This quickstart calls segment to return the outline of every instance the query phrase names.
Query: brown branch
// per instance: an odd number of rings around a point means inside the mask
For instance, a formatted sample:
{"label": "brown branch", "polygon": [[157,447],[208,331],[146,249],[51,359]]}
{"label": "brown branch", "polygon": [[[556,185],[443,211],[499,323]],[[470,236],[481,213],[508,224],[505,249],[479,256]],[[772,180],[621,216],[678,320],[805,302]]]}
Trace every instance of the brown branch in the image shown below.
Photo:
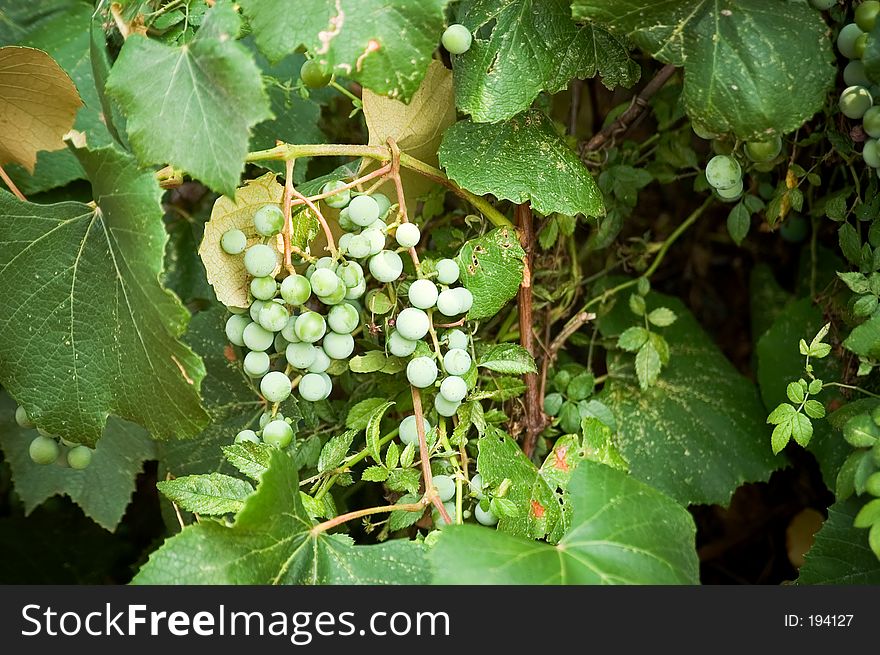
{"label": "brown branch", "polygon": [[579,152],[582,159],[589,153],[594,152],[613,145],[616,139],[623,134],[642,117],[649,107],[649,101],[665,84],[675,72],[676,67],[668,63],[648,82],[641,92],[634,96],[629,107],[614,121],[609,125],[602,129],[588,141],[580,145]]}
{"label": "brown branch", "polygon": [[447,524],[451,524],[452,520],[443,504],[440,500],[435,487],[434,487],[426,438],[424,427],[424,417],[419,390],[415,387],[411,386],[414,413],[419,445],[419,451],[423,476],[425,484],[425,497],[433,504]]}
{"label": "brown branch", "polygon": [[[330,191],[321,193],[308,197],[308,200],[315,202],[337,194],[347,189],[353,188],[373,179],[387,175],[391,170],[391,164],[389,163],[363,176]],[[296,205],[305,204],[305,201],[297,199],[291,204]]]}
{"label": "brown branch", "polygon": [[5,171],[1,165],[0,168],[0,177],[12,193],[20,200],[27,203],[27,199],[21,191],[17,187]]}
{"label": "brown branch", "polygon": [[378,513],[398,511],[415,511],[424,510],[426,503],[422,501],[415,503],[382,506],[353,511],[336,517],[316,525],[310,530],[310,534],[314,537],[323,532],[351,520]]}
{"label": "brown branch", "polygon": [[282,209],[284,217],[283,239],[284,249],[284,263],[288,271],[292,271],[292,252],[291,248],[292,236],[292,227],[291,204],[294,191],[293,182],[293,178],[295,159],[290,159],[285,162],[285,183],[282,201]]}
{"label": "brown branch", "polygon": [[[391,169],[389,174],[394,182],[398,203],[400,218],[401,222],[405,223],[409,222],[405,196],[400,173],[400,161],[401,153],[396,141],[392,138],[388,138],[387,144],[391,153]],[[422,278],[420,261],[415,247],[410,247],[409,253],[412,260],[418,277]]]}

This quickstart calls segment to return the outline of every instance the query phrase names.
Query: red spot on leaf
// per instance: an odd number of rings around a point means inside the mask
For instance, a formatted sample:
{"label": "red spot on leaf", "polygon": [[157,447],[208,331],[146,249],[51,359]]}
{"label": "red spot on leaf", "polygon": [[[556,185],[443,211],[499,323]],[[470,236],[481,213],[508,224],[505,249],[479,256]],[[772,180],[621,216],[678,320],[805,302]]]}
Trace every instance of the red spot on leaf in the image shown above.
{"label": "red spot on leaf", "polygon": [[539,519],[543,517],[545,513],[545,508],[540,503],[533,499],[531,502],[531,511],[534,516]]}
{"label": "red spot on leaf", "polygon": [[568,450],[568,446],[563,446],[556,449],[555,456],[555,461],[554,466],[565,473],[569,472],[570,468],[565,459]]}
{"label": "red spot on leaf", "polygon": [[227,360],[231,362],[237,361],[237,357],[234,349],[231,344],[227,344],[224,349],[224,355]]}

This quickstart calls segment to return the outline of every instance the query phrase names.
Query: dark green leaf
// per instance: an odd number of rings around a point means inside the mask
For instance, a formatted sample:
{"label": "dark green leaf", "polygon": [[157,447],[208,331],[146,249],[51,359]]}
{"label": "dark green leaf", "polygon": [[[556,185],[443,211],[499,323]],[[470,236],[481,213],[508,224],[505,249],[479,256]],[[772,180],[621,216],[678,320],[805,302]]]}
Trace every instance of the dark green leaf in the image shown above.
{"label": "dark green leaf", "polygon": [[462,284],[473,294],[474,302],[468,314],[468,318],[475,320],[492,317],[511,299],[515,296],[522,281],[525,253],[520,245],[514,230],[503,226],[480,237],[467,241],[462,247],[456,258],[461,272]]}
{"label": "dark green leaf", "polygon": [[156,483],[159,491],[183,509],[197,514],[218,515],[238,512],[243,508],[245,499],[254,491],[251,485],[240,479],[217,473],[186,476]]}
{"label": "dark green leaf", "polygon": [[815,543],[806,556],[806,561],[800,571],[798,583],[811,585],[824,584],[842,585],[865,584],[880,585],[880,562],[868,546],[867,532],[853,527],[853,520],[863,502],[859,499],[852,497],[849,501],[836,503],[828,508],[828,519],[816,536]]}
{"label": "dark green leaf", "polygon": [[533,358],[526,350],[517,344],[509,343],[502,343],[490,347],[479,356],[477,362],[478,366],[490,370],[511,375],[520,375],[528,373],[537,373],[537,369]]}

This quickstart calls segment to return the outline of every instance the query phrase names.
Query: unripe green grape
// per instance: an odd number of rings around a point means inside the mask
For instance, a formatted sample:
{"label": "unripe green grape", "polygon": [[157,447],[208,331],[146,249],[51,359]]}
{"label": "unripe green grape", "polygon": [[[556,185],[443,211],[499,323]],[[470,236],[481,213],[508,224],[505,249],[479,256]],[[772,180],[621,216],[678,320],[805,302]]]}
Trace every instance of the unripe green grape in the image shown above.
{"label": "unripe green grape", "polygon": [[339,190],[338,192],[324,199],[325,204],[336,209],[341,209],[345,207],[349,204],[351,197],[351,193],[350,189],[346,189],[338,190],[345,186],[345,183],[341,181],[330,181],[323,185],[321,192],[322,195]]}
{"label": "unripe green grape", "polygon": [[232,306],[224,306],[230,314],[239,315],[244,314],[248,311],[247,308],[238,307]]}
{"label": "unripe green grape", "polygon": [[333,306],[338,305],[343,302],[349,290],[345,286],[341,279],[335,290],[332,294],[325,296],[324,295],[318,296],[319,300],[324,304],[328,306]]}
{"label": "unripe green grape", "polygon": [[456,329],[450,329],[445,334],[446,343],[449,349],[459,349],[466,350],[469,344],[469,340],[467,336],[463,331]]}
{"label": "unripe green grape", "polygon": [[774,136],[767,140],[763,141],[751,141],[746,143],[744,149],[748,158],[754,162],[768,162],[774,159],[780,154],[782,147],[782,141],[780,136]]}
{"label": "unripe green grape", "polygon": [[460,24],[451,24],[444,32],[441,38],[441,42],[444,48],[453,55],[462,55],[470,49],[472,42],[472,35],[468,28]]}
{"label": "unripe green grape", "polygon": [[372,228],[367,228],[361,233],[360,237],[366,240],[369,244],[370,249],[369,252],[370,255],[375,255],[382,251],[385,246],[386,240],[385,234],[379,230]]}
{"label": "unripe green grape", "polygon": [[395,232],[395,238],[399,246],[406,248],[411,248],[417,246],[421,238],[421,235],[419,227],[412,223],[404,223],[399,226]]}
{"label": "unripe green grape", "polygon": [[326,329],[326,324],[323,316],[315,312],[308,311],[297,317],[295,329],[296,334],[302,342],[312,343],[316,342],[324,336]]}
{"label": "unripe green grape", "polygon": [[460,308],[460,313],[467,313],[472,308],[474,299],[471,291],[464,287],[459,287],[452,290],[458,299]]}
{"label": "unripe green grape", "polygon": [[873,106],[867,110],[863,117],[863,129],[871,138],[880,138],[880,106]]}
{"label": "unripe green grape", "polygon": [[869,32],[873,30],[876,23],[878,13],[880,13],[880,2],[873,0],[867,0],[859,5],[855,10],[854,16],[855,22],[862,31]]}
{"label": "unripe green grape", "polygon": [[309,280],[303,276],[297,274],[293,274],[284,279],[281,284],[280,293],[285,302],[291,305],[300,306],[307,302],[311,295],[312,289]]}
{"label": "unripe green grape", "polygon": [[258,322],[260,312],[265,305],[267,301],[256,299],[252,301],[252,302],[249,308],[249,315],[253,322]]}
{"label": "unripe green grape", "polygon": [[285,357],[288,363],[295,368],[304,370],[313,364],[317,356],[317,348],[310,343],[299,342],[301,343],[293,343],[289,344],[285,351]]}
{"label": "unripe green grape", "polygon": [[737,184],[730,188],[724,189],[716,189],[715,191],[720,198],[726,201],[730,201],[738,199],[741,195],[744,188],[743,182],[741,179]]}
{"label": "unripe green grape", "polygon": [[364,274],[362,266],[358,262],[352,261],[347,261],[340,265],[336,272],[339,277],[347,288],[352,288],[358,285],[359,282],[364,279]]}
{"label": "unripe green grape", "polygon": [[404,338],[396,329],[390,335],[388,341],[388,349],[391,354],[397,357],[409,357],[415,350],[418,343],[417,341]]}
{"label": "unripe green grape", "polygon": [[244,346],[243,333],[250,321],[247,316],[241,315],[232,315],[227,321],[225,325],[225,334],[230,342],[237,346]]}
{"label": "unripe green grape", "polygon": [[270,367],[270,359],[267,353],[263,351],[250,351],[245,357],[243,363],[243,368],[246,374],[251,377],[260,377],[267,373]]}
{"label": "unripe green grape", "polygon": [[440,394],[436,394],[434,401],[434,405],[435,409],[440,416],[451,417],[455,415],[462,402],[453,402],[446,399]]}
{"label": "unripe green grape", "polygon": [[263,244],[254,244],[245,251],[244,260],[244,264],[248,273],[254,277],[263,277],[268,276],[273,272],[277,265],[278,261],[278,254],[274,249],[267,245]]}
{"label": "unripe green grape", "polygon": [[447,373],[451,375],[461,376],[466,374],[471,369],[472,360],[468,352],[465,349],[453,348],[448,350],[444,357],[444,367]]}
{"label": "unripe green grape", "polygon": [[438,475],[433,477],[433,483],[437,491],[439,499],[444,503],[451,500],[456,494],[456,485],[454,480],[450,476],[444,475]]}
{"label": "unripe green grape", "polygon": [[388,225],[380,218],[375,221],[365,228],[368,229],[373,229],[378,231],[383,234],[383,235],[387,233],[388,229]]}
{"label": "unripe green grape", "polygon": [[392,202],[384,194],[376,193],[371,196],[376,202],[379,207],[379,217],[382,218],[385,216],[392,205]]}
{"label": "unripe green grape", "polygon": [[414,341],[422,339],[428,332],[430,328],[430,320],[427,314],[423,310],[416,308],[406,308],[398,314],[395,325],[397,330],[402,337]]}
{"label": "unripe green grape", "polygon": [[221,247],[226,254],[237,255],[241,253],[245,250],[247,243],[246,235],[240,229],[232,229],[225,231],[221,238]]}
{"label": "unripe green grape", "polygon": [[450,285],[455,283],[459,278],[460,274],[460,270],[457,263],[453,260],[447,258],[436,261],[437,279],[441,284]]}
{"label": "unripe green grape", "polygon": [[306,87],[315,89],[325,87],[329,84],[333,75],[327,72],[322,64],[317,61],[312,59],[307,59],[302,65],[300,71],[300,78]]}
{"label": "unripe green grape", "polygon": [[298,343],[300,340],[295,331],[296,316],[290,316],[287,323],[280,333],[281,336],[289,343]]}
{"label": "unripe green grape", "polygon": [[844,67],[843,77],[844,81],[847,86],[862,86],[869,87],[872,83],[865,72],[864,65],[860,60],[852,60]]}
{"label": "unripe green grape", "polygon": [[348,251],[351,240],[355,235],[351,233],[347,232],[341,235],[337,243],[338,249],[340,254],[344,255],[348,254]]}
{"label": "unripe green grape", "polygon": [[340,304],[330,309],[327,318],[327,322],[331,330],[340,334],[349,334],[355,331],[358,327],[360,323],[360,316],[357,310],[349,304]]}
{"label": "unripe green grape", "polygon": [[316,270],[311,277],[310,281],[312,290],[317,296],[327,296],[335,292],[338,286],[341,282],[335,272],[325,268]]}
{"label": "unripe green grape", "polygon": [[[339,225],[347,234],[356,231],[358,226],[356,226],[350,217],[348,208],[346,207],[339,211],[338,220]],[[342,239],[340,239],[340,246],[342,242]]]}
{"label": "unripe green grape", "polygon": [[840,31],[837,40],[837,47],[841,54],[848,59],[856,59],[855,43],[857,39],[863,33],[856,23],[851,23],[844,26]]}
{"label": "unripe green grape", "polygon": [[354,235],[348,243],[348,253],[351,257],[359,259],[365,258],[370,255],[371,245],[369,239],[360,235]]}
{"label": "unripe green grape", "polygon": [[462,401],[467,394],[467,386],[465,382],[461,377],[450,375],[443,380],[440,387],[440,394],[448,401],[453,403]]}
{"label": "unripe green grape", "polygon": [[253,220],[254,226],[256,230],[260,235],[269,237],[278,234],[282,229],[284,225],[284,214],[279,206],[272,204],[262,205],[255,213]]}
{"label": "unripe green grape", "polygon": [[483,499],[483,482],[482,477],[480,473],[476,473],[469,479],[469,488],[472,494],[479,500]]}
{"label": "unripe green grape", "polygon": [[326,388],[326,382],[320,374],[316,373],[307,373],[301,380],[298,387],[300,395],[303,399],[312,402],[316,402],[325,398]]}
{"label": "unripe green grape", "polygon": [[323,348],[324,347],[316,347],[316,355],[315,359],[307,369],[308,372],[318,374],[323,373],[328,369],[332,362],[330,358]]}
{"label": "unripe green grape", "polygon": [[93,452],[90,448],[80,445],[72,448],[70,450],[67,454],[67,462],[70,467],[75,470],[84,470],[90,465],[92,458]]}
{"label": "unripe green grape", "polygon": [[474,516],[479,523],[487,527],[495,526],[498,522],[498,518],[491,510],[483,510],[478,502],[474,509]]}
{"label": "unripe green grape", "polygon": [[291,315],[284,306],[275,302],[269,302],[260,310],[259,323],[262,327],[271,332],[280,332],[286,325]]}
{"label": "unripe green grape", "polygon": [[52,438],[44,436],[37,436],[30,443],[28,452],[30,457],[34,463],[42,465],[52,464],[57,460],[60,453],[60,448],[57,442]]}
{"label": "unripe green grape", "polygon": [[260,439],[254,431],[249,429],[245,429],[238,432],[234,440],[235,443],[238,444],[245,442],[260,443]]}
{"label": "unripe green grape", "polygon": [[378,282],[387,283],[395,281],[403,273],[403,262],[399,255],[395,252],[387,250],[383,250],[372,257],[369,262],[369,269],[371,274]]}
{"label": "unripe green grape", "polygon": [[[402,443],[406,445],[414,444],[418,444],[418,436],[416,418],[413,414],[404,418],[401,422],[399,428],[399,435]],[[431,424],[423,417],[422,419],[425,436],[431,431]]]}
{"label": "unripe green grape", "polygon": [[426,388],[432,386],[435,382],[438,376],[438,369],[434,360],[429,357],[421,356],[412,359],[408,364],[406,370],[407,379],[412,386],[419,388]]}
{"label": "unripe green grape", "polygon": [[366,279],[362,279],[356,286],[351,288],[346,291],[345,298],[346,300],[351,301],[355,300],[363,296],[366,291]]}
{"label": "unripe green grape", "polygon": [[17,406],[15,413],[15,420],[18,425],[23,428],[28,429],[34,428],[35,424],[31,421],[27,413],[27,412],[23,406]]}
{"label": "unripe green grape", "polygon": [[706,166],[705,172],[707,180],[711,186],[717,189],[728,189],[735,186],[741,181],[742,175],[742,171],[738,162],[730,156],[724,155],[716,155],[710,160]]}
{"label": "unripe green grape", "polygon": [[[443,505],[451,521],[451,525],[457,523],[457,511],[456,504],[451,501],[443,502]],[[432,512],[432,519],[437,530],[442,530],[449,524],[441,515],[439,511],[435,508]]]}
{"label": "unripe green grape", "polygon": [[257,323],[251,323],[244,328],[243,337],[243,342],[246,347],[253,351],[265,351],[273,344],[274,338],[274,334]]}
{"label": "unripe green grape", "polygon": [[361,195],[352,198],[348,206],[349,218],[357,225],[364,227],[369,225],[379,218],[380,213],[380,209],[377,201],[368,195]]}
{"label": "unripe green grape", "polygon": [[335,273],[339,265],[338,262],[329,256],[324,256],[320,258],[313,264],[309,267],[312,272],[319,269],[329,269]]}
{"label": "unripe green grape", "polygon": [[438,311],[445,316],[451,317],[462,313],[462,304],[461,306],[462,297],[457,294],[455,289],[446,289],[439,294],[436,304]]}
{"label": "unripe green grape", "polygon": [[291,390],[291,380],[283,372],[277,371],[271,371],[264,376],[260,383],[260,389],[261,393],[266,400],[270,402],[281,402],[285,400],[290,396]]}
{"label": "unripe green grape", "polygon": [[281,449],[287,448],[291,444],[293,437],[293,429],[286,421],[277,419],[270,422],[263,428],[262,435],[263,442],[271,446]]}
{"label": "unripe green grape", "polygon": [[823,11],[828,10],[836,4],[838,0],[809,0],[811,6],[818,10]]}
{"label": "unripe green grape", "polygon": [[277,283],[274,277],[267,276],[265,277],[257,277],[253,278],[250,284],[250,290],[252,295],[256,298],[262,300],[269,300],[275,297],[277,289]]}
{"label": "unripe green grape", "polygon": [[341,360],[349,359],[354,350],[354,339],[349,333],[343,334],[331,332],[325,335],[322,343],[322,347],[327,356],[332,359]]}
{"label": "unripe green grape", "polygon": [[841,112],[850,119],[857,119],[861,118],[873,104],[873,99],[870,93],[866,88],[858,86],[852,86],[846,88],[842,93],[838,103]]}
{"label": "unripe green grape", "polygon": [[431,280],[425,279],[421,279],[413,282],[408,289],[408,297],[410,304],[417,308],[426,310],[432,308],[436,304],[439,294],[436,286]]}
{"label": "unripe green grape", "polygon": [[867,165],[873,168],[880,168],[880,145],[877,140],[873,139],[866,141],[863,147],[862,154],[863,159]]}

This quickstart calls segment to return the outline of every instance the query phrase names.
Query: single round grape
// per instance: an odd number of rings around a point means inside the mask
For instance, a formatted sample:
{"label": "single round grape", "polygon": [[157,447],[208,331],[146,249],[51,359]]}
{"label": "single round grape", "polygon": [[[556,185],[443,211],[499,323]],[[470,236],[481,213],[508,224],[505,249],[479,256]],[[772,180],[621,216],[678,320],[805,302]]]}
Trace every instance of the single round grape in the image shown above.
{"label": "single round grape", "polygon": [[[404,418],[401,422],[399,428],[399,435],[402,443],[406,445],[414,444],[418,444],[418,438],[416,418],[413,414]],[[431,424],[423,417],[422,419],[425,436],[431,431]]]}
{"label": "single round grape", "polygon": [[331,365],[332,361],[325,351],[323,347],[316,347],[316,358],[308,368],[307,371],[311,373],[318,373],[318,374],[326,372]]}
{"label": "single round grape", "polygon": [[284,214],[279,206],[272,204],[262,205],[255,213],[253,220],[254,226],[256,230],[260,235],[269,237],[277,234],[283,229],[284,223]]}
{"label": "single round grape", "polygon": [[351,288],[347,290],[345,296],[346,300],[352,301],[357,299],[363,296],[366,291],[366,279],[362,279],[356,286]]}
{"label": "single round grape", "polygon": [[844,81],[847,86],[862,86],[869,87],[871,82],[866,73],[864,68],[864,64],[859,60],[852,60],[844,67],[843,77]]}
{"label": "single round grape", "polygon": [[350,333],[342,334],[335,332],[331,332],[326,334],[323,340],[322,345],[324,351],[329,358],[340,360],[344,360],[350,357],[354,350],[354,340]]}
{"label": "single round grape", "polygon": [[495,526],[498,522],[498,517],[490,510],[483,510],[478,502],[474,509],[474,516],[479,523],[485,526]]}
{"label": "single round grape", "polygon": [[865,142],[863,148],[862,153],[863,159],[867,165],[873,168],[880,168],[880,145],[877,140],[872,139]]}
{"label": "single round grape", "polygon": [[311,285],[308,279],[303,276],[297,274],[293,274],[284,279],[281,284],[280,291],[281,295],[285,302],[291,305],[298,306],[302,305],[307,302],[311,294]]}
{"label": "single round grape", "polygon": [[417,308],[426,310],[432,308],[436,304],[439,294],[436,286],[431,280],[425,279],[421,279],[413,282],[408,289],[408,297],[410,304]]}
{"label": "single round grape", "polygon": [[259,317],[259,323],[262,327],[271,332],[280,332],[286,325],[290,317],[289,311],[281,304],[274,302],[269,302],[261,309]]}
{"label": "single round grape", "polygon": [[396,328],[400,335],[407,339],[414,341],[422,339],[428,332],[430,328],[430,321],[428,316],[423,310],[416,308],[406,308],[399,313],[396,320]]}
{"label": "single round grape", "polygon": [[[356,235],[348,231],[347,231],[339,237],[337,244],[340,253],[344,255],[348,253],[351,240]],[[352,228],[347,228],[341,225],[344,229],[350,229]]]}
{"label": "single round grape", "polygon": [[466,334],[462,331],[458,329],[450,329],[445,334],[446,342],[449,349],[459,349],[466,350],[469,344],[469,340]]}
{"label": "single round grape", "polygon": [[326,324],[323,316],[315,312],[308,311],[297,317],[295,329],[296,334],[302,342],[312,343],[316,342],[324,336],[326,329]]}
{"label": "single round grape", "polygon": [[279,371],[271,371],[264,376],[260,383],[260,390],[264,398],[270,402],[282,402],[291,394],[291,382],[287,375]]}
{"label": "single round grape", "polygon": [[419,227],[412,223],[404,223],[397,227],[395,234],[395,239],[400,246],[406,248],[411,248],[416,246],[419,242],[421,238],[421,235]]}
{"label": "single round grape", "polygon": [[340,265],[336,272],[347,288],[352,288],[358,285],[360,281],[364,279],[364,274],[362,266],[358,262],[352,261],[347,261]]}
{"label": "single round grape", "polygon": [[369,269],[371,274],[378,282],[387,283],[395,281],[403,273],[403,263],[401,257],[395,252],[387,250],[383,250],[372,257],[369,262]]}
{"label": "single round grape", "polygon": [[325,68],[318,61],[311,59],[307,59],[300,68],[300,78],[305,86],[309,88],[319,88],[326,87],[330,82],[332,78],[332,74],[327,72]]}
{"label": "single round grape", "polygon": [[870,93],[866,88],[859,86],[852,86],[846,88],[842,93],[838,103],[839,108],[844,115],[852,119],[857,119],[861,118],[873,104],[873,99]]}
{"label": "single round grape", "polygon": [[880,2],[873,0],[867,0],[859,5],[855,10],[854,16],[855,22],[862,31],[869,32],[873,30],[877,20],[878,13],[880,13]]}
{"label": "single round grape", "polygon": [[460,24],[451,24],[444,32],[441,38],[441,42],[444,48],[453,55],[462,55],[470,49],[472,42],[472,36],[468,28]]}
{"label": "single round grape", "polygon": [[18,425],[23,428],[28,429],[34,428],[35,424],[31,421],[27,413],[27,412],[23,406],[17,406],[15,413],[15,420]]}
{"label": "single round grape", "polygon": [[456,293],[456,289],[444,289],[439,295],[436,304],[440,313],[446,316],[451,317],[462,313],[462,306],[461,302],[463,298]]}
{"label": "single round grape", "polygon": [[263,277],[268,276],[273,272],[277,265],[278,259],[278,254],[274,249],[267,245],[263,244],[256,244],[251,246],[245,251],[244,260],[244,264],[246,269],[249,274],[255,277]]}
{"label": "single round grape", "polygon": [[328,269],[334,272],[338,269],[339,263],[330,256],[323,256],[316,261],[313,265],[310,265],[311,272],[320,269]]}
{"label": "single round grape", "polygon": [[482,477],[480,473],[475,473],[469,481],[469,488],[472,494],[480,501],[483,497],[483,481]]}
{"label": "single round grape", "polygon": [[837,40],[837,47],[841,54],[848,59],[856,59],[855,46],[855,42],[859,36],[863,33],[856,23],[851,23],[844,26],[840,31]]}
{"label": "single round grape", "polygon": [[349,304],[341,304],[333,307],[329,312],[327,318],[327,322],[331,330],[340,334],[349,334],[353,332],[358,328],[360,321],[360,316],[357,310]]}
{"label": "single round grape", "polygon": [[87,468],[90,464],[92,459],[93,451],[85,446],[79,445],[70,449],[70,450],[67,454],[67,461],[70,467],[75,470],[82,470]]}
{"label": "single round grape", "polygon": [[267,373],[270,367],[270,359],[267,353],[263,351],[250,351],[245,357],[243,363],[243,368],[246,374],[252,377],[260,377]]}
{"label": "single round grape", "polygon": [[37,436],[31,442],[29,446],[29,453],[30,457],[34,463],[42,465],[52,464],[57,460],[60,453],[60,448],[56,440],[50,437],[42,436]]}
{"label": "single round grape", "polygon": [[277,283],[274,277],[268,276],[264,277],[256,277],[251,280],[250,287],[251,294],[256,298],[262,300],[269,300],[275,297],[277,289]]}
{"label": "single round grape", "polygon": [[240,229],[232,229],[225,231],[221,238],[221,247],[226,254],[237,255],[241,253],[245,250],[247,243],[246,235]]}
{"label": "single round grape", "polygon": [[460,313],[466,313],[473,307],[473,295],[471,291],[464,287],[457,287],[452,290],[455,295],[459,299]]}
{"label": "single round grape", "polygon": [[387,233],[388,229],[388,225],[380,218],[375,221],[369,225],[366,229],[372,229],[377,230],[383,234],[383,235]]}
{"label": "single round grape", "polygon": [[285,357],[288,363],[295,368],[300,369],[306,369],[313,364],[317,356],[318,349],[310,343],[299,342],[301,343],[290,343],[285,351]]}
{"label": "single round grape", "polygon": [[404,338],[396,329],[390,335],[388,341],[388,349],[391,354],[397,357],[409,357],[415,350],[418,343],[417,341]]}
{"label": "single round grape", "polygon": [[[351,198],[351,190],[346,188],[336,192],[323,200],[328,206],[339,209],[346,207],[349,203]],[[345,183],[341,181],[332,181],[325,183],[321,190],[321,195],[331,193],[345,187]]]}
{"label": "single round grape", "polygon": [[744,187],[742,180],[740,180],[738,184],[726,189],[717,189],[715,190],[719,197],[727,201],[734,200],[740,197],[743,191]]}
{"label": "single round grape", "polygon": [[451,417],[455,415],[462,402],[453,402],[446,399],[440,394],[436,394],[434,401],[434,405],[435,409],[440,416]]}
{"label": "single round grape", "polygon": [[437,279],[441,284],[450,285],[455,283],[459,278],[460,274],[460,270],[457,263],[453,260],[447,258],[436,261]]}
{"label": "single round grape", "polygon": [[462,401],[467,394],[467,386],[465,382],[461,377],[450,375],[443,380],[440,387],[440,393],[446,400],[454,403]]}
{"label": "single round grape", "polygon": [[385,246],[386,240],[384,233],[379,230],[371,228],[366,228],[360,235],[361,238],[366,240],[369,244],[369,255],[375,255],[382,251]]}
{"label": "single round grape", "polygon": [[361,235],[354,235],[348,243],[348,253],[351,257],[360,259],[368,257],[370,255],[371,247],[370,239]]}
{"label": "single round grape", "polygon": [[311,402],[315,402],[324,399],[326,390],[326,382],[320,374],[316,373],[307,373],[301,380],[298,387],[300,395],[303,399]]}
{"label": "single round grape", "polygon": [[407,379],[412,386],[419,388],[426,388],[432,386],[435,382],[438,376],[438,369],[434,360],[431,357],[421,356],[412,359],[408,364],[406,370]]}
{"label": "single round grape", "polygon": [[244,346],[243,333],[250,321],[246,315],[232,315],[227,321],[225,325],[225,334],[230,342],[237,346]]}
{"label": "single round grape", "polygon": [[310,280],[312,291],[319,296],[329,296],[337,291],[337,287],[342,283],[336,273],[328,269],[319,269],[315,271]]}
{"label": "single round grape", "polygon": [[710,160],[706,166],[705,172],[707,180],[711,186],[717,189],[728,189],[735,186],[742,179],[742,171],[738,162],[730,156],[724,155],[716,155]]}
{"label": "single round grape", "polygon": [[867,110],[863,117],[863,128],[866,133],[873,138],[880,138],[880,106],[873,106]]}
{"label": "single round grape", "polygon": [[235,443],[238,444],[245,442],[260,443],[260,439],[254,431],[249,429],[245,429],[238,432],[234,440]]}
{"label": "single round grape", "polygon": [[253,351],[264,351],[273,345],[274,338],[274,334],[257,323],[251,323],[244,329],[243,336],[243,341],[245,346]]}
{"label": "single round grape", "polygon": [[368,195],[361,195],[352,198],[348,206],[349,218],[357,225],[364,227],[369,225],[379,218],[380,213],[380,209],[377,201]]}
{"label": "single round grape", "polygon": [[290,445],[293,439],[293,430],[290,424],[283,420],[276,420],[270,422],[263,428],[262,435],[263,442],[280,449],[284,449]]}
{"label": "single round grape", "polygon": [[338,282],[336,289],[329,295],[319,295],[318,297],[321,302],[326,305],[331,306],[337,305],[343,302],[349,290],[346,287],[342,281],[337,278]]}
{"label": "single round grape", "polygon": [[782,141],[780,136],[776,136],[764,141],[751,141],[746,143],[744,149],[747,156],[751,161],[758,162],[768,162],[774,159],[780,154],[782,147]]}
{"label": "single round grape", "polygon": [[470,370],[472,362],[470,355],[465,349],[452,348],[444,355],[444,367],[447,373],[451,375],[460,376],[464,375]]}
{"label": "single round grape", "polygon": [[287,343],[298,343],[300,340],[295,331],[296,316],[290,316],[287,323],[280,333],[280,336],[284,338]]}
{"label": "single round grape", "polygon": [[444,475],[438,475],[433,477],[433,483],[437,491],[439,499],[443,502],[450,501],[456,494],[456,485],[454,480],[450,476]]}
{"label": "single round grape", "polygon": [[385,216],[392,205],[392,202],[384,194],[376,193],[371,196],[376,202],[379,207],[379,214],[380,218]]}

